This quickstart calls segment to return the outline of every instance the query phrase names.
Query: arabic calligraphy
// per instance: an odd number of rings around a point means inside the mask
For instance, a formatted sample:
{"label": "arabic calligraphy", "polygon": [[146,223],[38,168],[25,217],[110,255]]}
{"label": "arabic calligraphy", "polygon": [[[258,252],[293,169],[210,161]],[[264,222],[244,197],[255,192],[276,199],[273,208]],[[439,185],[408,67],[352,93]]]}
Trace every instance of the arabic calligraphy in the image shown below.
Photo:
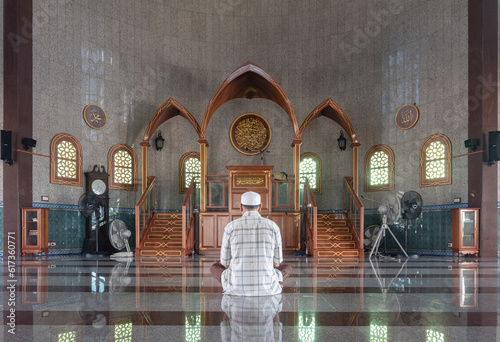
{"label": "arabic calligraphy", "polygon": [[265,181],[264,177],[238,177],[234,180],[236,181],[236,186],[249,186],[264,185]]}
{"label": "arabic calligraphy", "polygon": [[234,147],[239,151],[245,154],[256,154],[264,150],[269,144],[271,136],[271,131],[269,125],[265,119],[257,114],[248,113],[241,116],[234,121],[230,131],[231,141]]}
{"label": "arabic calligraphy", "polygon": [[95,104],[90,104],[85,107],[83,113],[84,119],[87,124],[88,125],[92,128],[96,129],[100,129],[104,127],[106,124],[107,119],[105,111],[99,106]]}
{"label": "arabic calligraphy", "polygon": [[99,123],[101,122],[102,118],[100,114],[97,109],[92,109],[94,110],[91,110],[89,115],[92,122]]}
{"label": "arabic calligraphy", "polygon": [[419,117],[419,112],[417,108],[415,106],[407,104],[407,105],[401,107],[398,111],[396,115],[395,120],[397,126],[402,129],[409,129],[413,127],[417,122]]}

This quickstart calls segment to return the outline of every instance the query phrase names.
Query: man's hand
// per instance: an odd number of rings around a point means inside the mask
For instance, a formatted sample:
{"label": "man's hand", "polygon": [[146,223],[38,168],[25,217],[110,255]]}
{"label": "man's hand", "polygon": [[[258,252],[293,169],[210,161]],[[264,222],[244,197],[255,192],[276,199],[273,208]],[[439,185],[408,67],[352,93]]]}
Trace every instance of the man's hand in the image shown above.
{"label": "man's hand", "polygon": [[280,263],[274,263],[274,268],[276,268],[280,266]]}

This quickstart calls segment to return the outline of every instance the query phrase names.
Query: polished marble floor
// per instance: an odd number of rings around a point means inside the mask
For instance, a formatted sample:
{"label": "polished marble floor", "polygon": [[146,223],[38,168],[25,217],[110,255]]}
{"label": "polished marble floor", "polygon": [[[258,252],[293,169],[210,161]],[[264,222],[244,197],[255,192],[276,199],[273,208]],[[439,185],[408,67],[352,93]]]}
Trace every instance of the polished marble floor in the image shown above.
{"label": "polished marble floor", "polygon": [[[218,257],[197,255],[193,257],[160,259],[155,258],[137,259],[130,262],[112,260],[107,256],[63,256],[40,260],[27,257],[10,270],[5,260],[2,281],[4,324],[1,329],[3,341],[296,341],[308,342],[323,341],[500,341],[499,266],[497,260],[467,260],[460,263],[447,259],[426,257],[403,259],[383,257],[358,260],[325,260],[289,255],[285,259],[294,269],[290,278],[285,281],[282,295],[252,298],[224,296],[218,283],[210,277],[209,267]],[[9,318],[11,308],[15,308],[14,318]]]}

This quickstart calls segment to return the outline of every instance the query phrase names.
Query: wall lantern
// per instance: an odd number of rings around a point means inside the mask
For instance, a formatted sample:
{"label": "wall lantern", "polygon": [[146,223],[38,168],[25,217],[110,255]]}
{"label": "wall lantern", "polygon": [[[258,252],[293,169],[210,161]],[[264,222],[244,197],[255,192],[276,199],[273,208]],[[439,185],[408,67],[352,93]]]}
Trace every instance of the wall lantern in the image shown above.
{"label": "wall lantern", "polygon": [[161,134],[161,130],[160,130],[156,139],[155,140],[156,149],[157,151],[161,151],[164,145],[164,143],[165,139],[163,138]]}
{"label": "wall lantern", "polygon": [[345,139],[342,129],[340,132],[340,136],[337,140],[338,144],[340,150],[343,151],[346,149],[346,137]]}

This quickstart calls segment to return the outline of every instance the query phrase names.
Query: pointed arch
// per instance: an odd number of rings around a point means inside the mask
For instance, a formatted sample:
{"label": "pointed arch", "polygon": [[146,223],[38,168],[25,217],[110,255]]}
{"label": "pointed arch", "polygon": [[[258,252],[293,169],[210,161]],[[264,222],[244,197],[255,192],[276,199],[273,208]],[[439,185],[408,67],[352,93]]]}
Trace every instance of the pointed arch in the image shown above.
{"label": "pointed arch", "polygon": [[314,109],[307,117],[302,124],[299,130],[299,139],[301,139],[308,125],[315,119],[321,116],[324,116],[338,123],[344,131],[345,131],[351,142],[352,152],[352,176],[353,188],[356,193],[358,193],[358,151],[360,144],[358,140],[354,129],[347,116],[340,107],[330,97]]}
{"label": "pointed arch", "polygon": [[178,102],[170,97],[166,102],[164,102],[156,112],[147,127],[142,141],[144,143],[148,143],[154,133],[162,123],[178,115],[180,115],[188,120],[193,126],[199,138],[200,136],[200,127],[198,123],[191,113]]}
{"label": "pointed arch", "polygon": [[294,137],[297,138],[298,134],[298,125],[294,111],[289,100],[280,86],[269,74],[257,65],[248,62],[232,73],[219,87],[213,96],[205,112],[201,127],[201,138],[206,140],[206,133],[209,122],[214,113],[220,106],[229,101],[234,99],[241,98],[251,99],[256,98],[263,98],[268,99],[276,103],[286,112],[292,123],[294,131]]}
{"label": "pointed arch", "polygon": [[303,138],[302,137],[308,125],[315,119],[321,116],[327,117],[339,124],[346,133],[350,140],[352,145],[357,144],[358,146],[360,145],[358,140],[354,129],[347,116],[339,106],[330,98],[329,98],[316,107],[308,116],[304,121],[301,126],[299,130],[299,138]]}

